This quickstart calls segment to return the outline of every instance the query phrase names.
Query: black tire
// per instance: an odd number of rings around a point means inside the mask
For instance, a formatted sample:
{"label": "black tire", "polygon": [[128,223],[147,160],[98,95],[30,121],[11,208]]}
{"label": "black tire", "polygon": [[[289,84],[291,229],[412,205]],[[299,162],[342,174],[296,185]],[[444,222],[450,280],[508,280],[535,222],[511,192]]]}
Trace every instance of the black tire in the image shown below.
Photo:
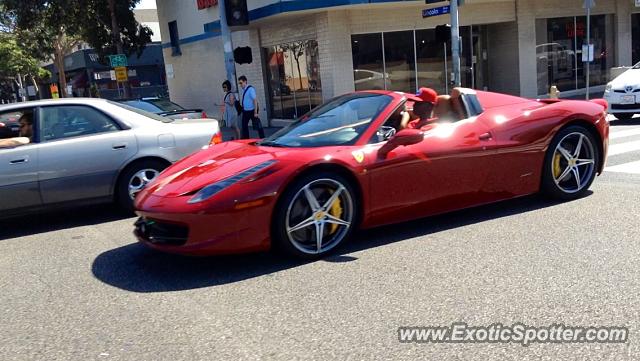
{"label": "black tire", "polygon": [[631,120],[635,114],[633,113],[616,113],[614,114],[613,114],[618,120],[625,121]]}
{"label": "black tire", "polygon": [[118,178],[118,182],[116,185],[116,201],[126,212],[133,213],[134,209],[133,200],[129,194],[129,183],[134,176],[139,172],[146,169],[155,171],[159,173],[169,166],[168,162],[155,159],[148,159],[146,160],[136,161],[125,168]]}
{"label": "black tire", "polygon": [[[542,175],[541,192],[551,198],[562,200],[570,200],[579,198],[585,195],[595,178],[600,162],[601,155],[595,138],[589,130],[582,126],[570,126],[562,129],[555,135],[546,152]],[[574,179],[576,186],[576,191],[568,191],[562,186],[568,182],[573,182],[567,176],[574,176],[571,172],[561,179],[561,183],[556,183],[554,173],[554,169],[556,165],[561,168],[559,178],[569,167],[568,163],[564,157],[560,157],[560,160],[554,159],[560,155],[555,153],[559,143],[563,141],[563,148],[568,145],[571,145],[570,140],[580,137],[575,134],[580,134],[588,139],[588,143],[583,140],[583,145],[581,149],[585,149],[586,145],[590,145],[592,154],[593,163],[591,167],[584,165],[579,168],[579,172],[583,172],[582,177],[578,177],[582,186],[578,186],[578,180]],[[562,170],[561,162],[567,162],[567,166]],[[569,152],[574,153],[576,148],[572,148]],[[581,158],[580,154],[575,158]],[[565,145],[565,141],[570,143]],[[587,156],[582,156],[582,158],[587,158]],[[590,168],[590,172],[586,171]],[[584,178],[585,174],[588,178]]]}
{"label": "black tire", "polygon": [[[336,173],[325,171],[320,171],[305,175],[291,183],[283,193],[277,204],[272,221],[271,231],[274,249],[295,257],[303,259],[317,259],[333,252],[347,241],[356,227],[358,218],[359,201],[352,185],[346,178]],[[304,196],[304,188],[309,185],[317,200],[317,203],[321,206],[325,205],[333,193],[329,191],[333,181],[345,187],[338,195],[340,211],[339,220],[345,214],[344,218],[350,222],[349,226],[324,223],[320,226],[329,238],[326,243],[326,251],[321,247],[320,251],[306,250],[305,246],[313,247],[313,242],[317,241],[317,232],[314,224],[294,232],[291,237],[287,231],[288,218],[293,219],[295,211],[302,209],[305,203],[309,208],[304,212],[297,211],[303,219],[310,219],[314,213],[306,198],[302,199],[299,197]],[[300,233],[295,232],[305,232],[308,238],[300,237],[304,239],[295,240]],[[328,207],[324,213],[332,215],[333,207]]]}

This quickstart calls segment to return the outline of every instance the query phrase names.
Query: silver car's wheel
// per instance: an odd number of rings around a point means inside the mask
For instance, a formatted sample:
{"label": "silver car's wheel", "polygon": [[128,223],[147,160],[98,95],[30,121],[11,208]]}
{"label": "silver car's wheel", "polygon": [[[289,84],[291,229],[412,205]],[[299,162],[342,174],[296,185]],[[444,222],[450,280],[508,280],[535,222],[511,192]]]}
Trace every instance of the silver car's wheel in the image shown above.
{"label": "silver car's wheel", "polygon": [[160,172],[155,169],[141,169],[133,175],[130,179],[128,183],[128,193],[131,200],[133,200],[138,192],[139,192],[149,183],[154,179],[155,179]]}
{"label": "silver car's wheel", "polygon": [[323,254],[331,250],[344,240],[354,225],[354,203],[349,185],[338,177],[314,179],[304,183],[288,201],[286,213],[284,218],[286,237],[289,243],[295,250],[303,255],[314,256]]}
{"label": "silver car's wheel", "polygon": [[554,181],[560,190],[566,193],[576,193],[582,190],[589,184],[595,170],[595,152],[594,147],[590,139],[584,134],[580,132],[572,132],[563,137],[556,147],[554,152],[553,161],[551,165]]}
{"label": "silver car's wheel", "polygon": [[116,201],[126,210],[132,212],[134,209],[134,200],[137,194],[149,183],[159,175],[170,163],[157,159],[144,159],[135,162],[126,167],[119,176],[115,191]]}

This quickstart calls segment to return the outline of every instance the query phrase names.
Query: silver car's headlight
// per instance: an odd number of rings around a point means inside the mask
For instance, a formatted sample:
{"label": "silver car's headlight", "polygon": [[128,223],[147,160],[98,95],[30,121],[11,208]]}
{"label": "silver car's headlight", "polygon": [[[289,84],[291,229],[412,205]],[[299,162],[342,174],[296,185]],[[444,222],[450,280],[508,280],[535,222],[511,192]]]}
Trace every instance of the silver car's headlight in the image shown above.
{"label": "silver car's headlight", "polygon": [[186,202],[190,204],[198,203],[206,200],[223,190],[243,179],[264,169],[276,163],[276,160],[272,159],[247,169],[235,175],[209,185],[201,189]]}
{"label": "silver car's headlight", "polygon": [[612,88],[612,84],[610,83],[608,83],[605,88],[605,93],[607,93],[611,92]]}

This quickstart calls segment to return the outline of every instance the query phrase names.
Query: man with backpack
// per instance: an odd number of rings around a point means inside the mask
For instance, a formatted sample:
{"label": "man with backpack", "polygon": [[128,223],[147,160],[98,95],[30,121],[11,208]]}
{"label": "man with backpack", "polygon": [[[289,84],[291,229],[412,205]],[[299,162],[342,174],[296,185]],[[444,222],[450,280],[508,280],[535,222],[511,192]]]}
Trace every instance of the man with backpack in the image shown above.
{"label": "man with backpack", "polygon": [[257,95],[254,87],[248,84],[246,76],[243,75],[238,78],[238,82],[242,90],[243,90],[242,95],[242,138],[247,140],[249,137],[249,131],[248,124],[251,119],[254,130],[258,131],[260,139],[265,137],[265,135],[261,122],[258,116],[259,108],[258,106]]}

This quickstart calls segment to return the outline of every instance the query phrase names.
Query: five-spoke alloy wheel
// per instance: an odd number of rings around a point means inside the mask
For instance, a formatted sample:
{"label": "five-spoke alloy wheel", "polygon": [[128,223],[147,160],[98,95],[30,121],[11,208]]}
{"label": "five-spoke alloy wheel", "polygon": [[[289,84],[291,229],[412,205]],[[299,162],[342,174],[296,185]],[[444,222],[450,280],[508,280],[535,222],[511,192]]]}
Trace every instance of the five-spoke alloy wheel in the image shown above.
{"label": "five-spoke alloy wheel", "polygon": [[356,214],[356,200],[350,183],[338,174],[323,173],[303,177],[294,183],[283,195],[274,219],[274,237],[275,245],[282,249],[299,257],[306,258],[315,258],[325,254],[343,242],[349,235],[355,226]]}
{"label": "five-spoke alloy wheel", "polygon": [[548,194],[556,198],[565,199],[571,199],[581,197],[588,189],[596,175],[600,155],[592,134],[584,128],[579,126],[570,126],[559,131],[550,146],[547,152],[543,174],[543,190]]}

